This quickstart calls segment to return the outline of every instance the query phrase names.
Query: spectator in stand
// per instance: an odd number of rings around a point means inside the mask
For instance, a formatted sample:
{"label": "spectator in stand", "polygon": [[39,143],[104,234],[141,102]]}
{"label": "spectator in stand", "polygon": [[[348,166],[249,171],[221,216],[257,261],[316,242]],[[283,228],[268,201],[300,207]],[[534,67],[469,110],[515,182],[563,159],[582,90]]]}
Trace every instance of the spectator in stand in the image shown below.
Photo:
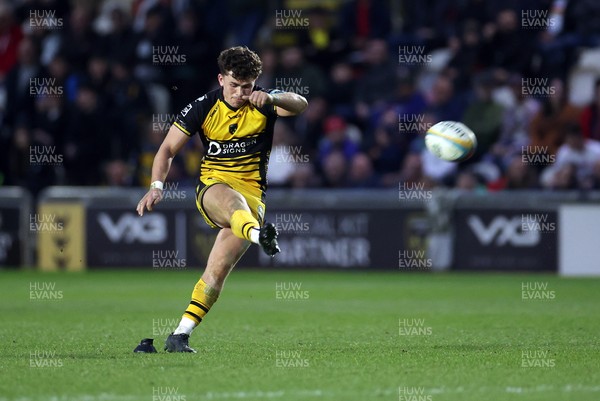
{"label": "spectator in stand", "polygon": [[[168,13],[168,9],[160,5],[156,5],[148,10],[145,16],[144,30],[136,36],[135,56],[137,61],[134,71],[134,76],[140,81],[144,83],[158,83],[162,84],[166,83],[169,64],[168,56],[172,56],[174,47],[170,34],[171,30],[167,28]],[[160,57],[168,61],[160,63]]]}
{"label": "spectator in stand", "polygon": [[379,186],[379,177],[374,171],[371,159],[364,153],[360,152],[355,154],[350,163],[347,186],[354,188],[373,188]]}
{"label": "spectator in stand", "polygon": [[283,121],[278,121],[274,128],[273,141],[268,168],[268,181],[270,187],[286,187],[290,185],[293,176],[297,169],[299,164],[309,162],[309,157],[302,152],[302,145],[294,143],[294,135],[290,128]]}
{"label": "spectator in stand", "polygon": [[[172,92],[175,97],[173,106],[176,110],[182,108],[198,95],[198,87],[207,91],[218,73],[218,69],[215,63],[207,63],[207,60],[216,60],[221,49],[215,47],[211,33],[204,31],[199,23],[195,9],[189,9],[182,13],[176,21],[177,26],[173,42],[179,49],[178,53],[185,56],[185,63],[171,67],[170,80],[178,89]],[[192,81],[195,85],[189,85]]]}
{"label": "spectator in stand", "polygon": [[433,49],[447,46],[447,38],[456,35],[456,29],[459,4],[463,2],[454,2],[447,0],[421,0],[417,1],[407,1],[401,2],[402,22],[401,31],[392,33],[392,41],[394,45],[405,46],[423,46],[428,49]]}
{"label": "spectator in stand", "polygon": [[64,145],[64,137],[68,121],[68,113],[65,106],[66,100],[64,96],[38,96],[35,100],[35,108],[31,120],[31,125],[34,136],[34,138],[40,142],[50,146],[55,146],[61,153]]}
{"label": "spectator in stand", "polygon": [[460,36],[450,38],[449,43],[449,47],[452,52],[452,56],[448,64],[447,70],[450,77],[454,80],[457,90],[461,92],[470,90],[472,77],[481,70],[480,54],[482,50],[480,27],[478,23],[474,21],[470,21],[463,26]]}
{"label": "spectator in stand", "polygon": [[581,186],[585,189],[594,190],[600,190],[600,160],[594,163],[592,170],[591,175],[585,179]]}
{"label": "spectator in stand", "polygon": [[3,81],[6,75],[13,67],[17,62],[19,44],[23,37],[21,29],[15,21],[13,9],[9,3],[4,0],[0,0],[0,83]]}
{"label": "spectator in stand", "polygon": [[404,159],[409,149],[410,142],[412,138],[412,132],[399,131],[398,115],[395,110],[390,109],[383,114],[380,122],[372,134],[365,138],[364,145],[365,152],[371,158],[376,173],[381,176],[397,172],[401,167]]}
{"label": "spectator in stand", "polygon": [[398,174],[389,174],[383,177],[382,178],[382,184],[386,187],[395,187],[400,182],[404,183],[405,188],[430,188],[432,183],[428,179],[423,172],[421,155],[415,151],[407,155],[404,159],[402,167]]}
{"label": "spectator in stand", "polygon": [[451,79],[447,74],[440,74],[435,80],[430,90],[426,95],[426,100],[427,104],[426,108],[426,112],[436,115],[440,121],[449,120],[456,121],[460,121],[463,115],[465,108],[464,100],[460,95],[456,95],[453,81]]}
{"label": "spectator in stand", "polygon": [[344,156],[346,162],[349,162],[359,150],[360,140],[360,133],[355,127],[350,125],[340,116],[332,115],[325,120],[323,129],[325,135],[319,144],[319,161],[322,166],[330,153],[340,151]]}
{"label": "spectator in stand", "polygon": [[381,0],[350,0],[340,7],[338,18],[341,36],[347,40],[351,48],[356,49],[366,49],[369,45],[369,40],[374,39],[384,39],[388,37],[391,32],[391,13],[386,1]]}
{"label": "spectator in stand", "polygon": [[523,159],[522,155],[520,154],[513,154],[508,163],[506,171],[502,177],[488,184],[488,189],[492,191],[520,189],[534,189],[538,187],[538,179],[535,169],[532,169]]}
{"label": "spectator in stand", "polygon": [[34,101],[35,97],[31,95],[32,89],[34,92],[39,86],[35,80],[33,85],[31,79],[41,78],[45,75],[45,71],[39,63],[39,49],[36,43],[26,36],[19,44],[17,62],[5,77],[6,99],[6,110],[4,122],[9,128],[13,126],[18,119],[24,121],[30,119],[34,108]]}
{"label": "spectator in stand", "polygon": [[584,138],[578,124],[572,124],[567,127],[565,142],[557,151],[555,163],[544,170],[542,176],[542,183],[547,187],[553,187],[557,180],[564,184],[565,177],[570,169],[564,167],[573,165],[575,178],[578,183],[582,183],[591,176],[594,169],[594,165],[600,160],[600,141]]}
{"label": "spectator in stand", "polygon": [[104,178],[102,184],[107,186],[114,187],[128,187],[132,185],[132,168],[125,161],[116,159],[106,162],[103,167]]}
{"label": "spectator in stand", "polygon": [[278,59],[278,55],[275,49],[271,47],[265,47],[260,50],[259,55],[262,62],[262,72],[256,81],[256,85],[265,88],[275,88],[275,76],[277,67]]}
{"label": "spectator in stand", "polygon": [[579,48],[584,47],[597,47],[600,43],[600,3],[595,0],[554,0],[550,10],[549,19],[553,22],[540,37],[538,47],[541,59],[541,73],[547,76],[558,76],[567,79],[569,69],[576,61]]}
{"label": "spectator in stand", "polygon": [[329,89],[326,95],[331,107],[333,113],[340,115],[349,120],[354,119],[354,106],[353,99],[355,98],[356,84],[356,80],[354,77],[354,72],[351,65],[346,62],[341,62],[334,64],[330,71],[330,80]]}
{"label": "spectator in stand", "polygon": [[107,137],[106,111],[100,108],[97,94],[92,87],[84,84],[79,87],[75,104],[70,116],[66,133],[64,153],[64,163],[69,185],[100,185],[102,174],[100,165],[107,159],[110,152],[110,141]]}
{"label": "spectator in stand", "polygon": [[388,46],[386,41],[381,39],[371,39],[367,44],[362,53],[365,64],[365,70],[358,82],[355,95],[356,113],[359,118],[366,121],[370,116],[374,107],[385,102],[390,101],[393,97],[396,86],[396,64],[390,59]]}
{"label": "spectator in stand", "polygon": [[[110,54],[110,57],[116,59],[125,59],[135,54],[136,41],[136,37],[131,26],[131,17],[125,5],[119,2],[112,2],[109,11],[109,24],[108,33],[103,37],[104,47],[103,53]],[[95,56],[98,56],[97,51]]]}
{"label": "spectator in stand", "polygon": [[294,92],[304,96],[308,99],[325,95],[327,91],[327,82],[326,78],[318,67],[304,60],[302,50],[297,46],[292,46],[284,49],[281,53],[280,65],[275,74],[276,80],[276,87],[282,86],[281,90]]}
{"label": "spectator in stand", "polygon": [[106,139],[111,144],[110,151],[110,157],[128,160],[135,151],[139,150],[140,134],[142,128],[138,123],[145,116],[151,115],[152,111],[147,94],[143,85],[131,74],[130,67],[126,60],[115,60],[111,65],[112,79],[109,85],[111,98],[111,110],[106,117],[110,125],[110,135]]}
{"label": "spectator in stand", "polygon": [[265,19],[265,16],[269,14],[268,5],[268,0],[227,0],[228,9],[227,13],[231,19],[229,26],[233,34],[233,39],[236,45],[252,47],[256,36]]}
{"label": "spectator in stand", "polygon": [[309,103],[304,113],[294,118],[295,124],[293,128],[300,141],[307,147],[307,150],[311,157],[317,157],[319,143],[323,135],[323,125],[328,113],[329,106],[325,98],[321,97],[314,97]]}
{"label": "spectator in stand", "polygon": [[521,152],[522,148],[530,144],[530,137],[528,132],[531,122],[540,109],[540,103],[534,98],[530,96],[526,96],[523,90],[521,76],[517,75],[512,75],[508,83],[512,96],[511,105],[506,108],[503,115],[501,131],[500,137],[492,147],[491,153],[500,166],[509,166],[511,157],[515,153]]}
{"label": "spectator in stand", "polygon": [[503,112],[503,108],[492,99],[493,79],[491,75],[487,73],[483,73],[475,78],[474,83],[475,99],[468,107],[462,119],[463,122],[477,134],[477,150],[471,161],[476,161],[480,159],[489,152],[494,143],[497,141],[500,135]]}
{"label": "spectator in stand", "polygon": [[92,19],[91,10],[82,4],[74,7],[64,29],[60,31],[62,35],[60,42],[59,53],[63,54],[68,62],[74,70],[83,71],[86,69],[88,61],[92,54],[102,48],[102,43],[99,35],[94,32],[92,25]]}
{"label": "spectator in stand", "polygon": [[342,58],[346,52],[344,40],[341,37],[338,30],[334,27],[329,10],[322,7],[315,7],[307,10],[308,26],[304,29],[295,31],[298,37],[298,44],[302,48],[307,60],[316,65],[323,71],[330,71],[332,66]]}
{"label": "spectator in stand", "polygon": [[324,182],[323,183],[325,188],[341,188],[347,186],[348,165],[348,161],[342,150],[335,150],[328,154],[322,162],[322,166]]}
{"label": "spectator in stand", "polygon": [[530,146],[539,149],[543,149],[548,155],[552,156],[556,154],[558,148],[563,143],[567,126],[579,123],[581,113],[581,109],[569,103],[567,96],[567,91],[562,80],[556,78],[550,81],[550,87],[554,90],[554,94],[544,99],[540,110],[532,120],[529,128],[530,138]]}
{"label": "spectator in stand", "polygon": [[81,79],[87,80],[88,84],[93,87],[96,92],[103,98],[103,102],[107,104],[109,103],[109,90],[111,77],[110,70],[110,65],[108,59],[100,53],[96,53],[91,56],[87,66],[87,73]]}
{"label": "spectator in stand", "polygon": [[485,33],[485,41],[482,50],[481,59],[485,64],[486,67],[496,69],[499,76],[506,77],[511,73],[518,73],[529,75],[531,61],[531,57],[533,53],[533,36],[526,30],[520,29],[520,18],[514,9],[507,8],[497,13],[496,23],[489,28]]}
{"label": "spectator in stand", "polygon": [[600,78],[596,80],[594,87],[594,99],[591,104],[585,107],[581,115],[581,129],[584,137],[591,139],[600,140]]}

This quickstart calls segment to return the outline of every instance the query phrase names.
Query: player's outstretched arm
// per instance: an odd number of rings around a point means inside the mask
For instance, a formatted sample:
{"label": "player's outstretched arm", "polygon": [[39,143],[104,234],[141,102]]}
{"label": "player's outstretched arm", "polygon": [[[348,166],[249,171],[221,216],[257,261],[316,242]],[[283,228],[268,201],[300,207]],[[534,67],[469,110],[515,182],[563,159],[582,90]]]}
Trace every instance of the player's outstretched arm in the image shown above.
{"label": "player's outstretched arm", "polygon": [[138,204],[136,209],[139,215],[143,216],[144,210],[152,211],[153,206],[161,201],[162,197],[163,186],[171,165],[172,160],[179,151],[191,137],[187,135],[174,125],[172,125],[167,134],[154,158],[152,169],[152,182],[151,187]]}
{"label": "player's outstretched arm", "polygon": [[308,105],[306,98],[300,95],[290,92],[280,92],[271,94],[261,91],[253,91],[250,96],[243,96],[242,98],[247,100],[256,107],[261,107],[267,104],[273,104],[276,108],[278,116],[293,116],[302,113]]}

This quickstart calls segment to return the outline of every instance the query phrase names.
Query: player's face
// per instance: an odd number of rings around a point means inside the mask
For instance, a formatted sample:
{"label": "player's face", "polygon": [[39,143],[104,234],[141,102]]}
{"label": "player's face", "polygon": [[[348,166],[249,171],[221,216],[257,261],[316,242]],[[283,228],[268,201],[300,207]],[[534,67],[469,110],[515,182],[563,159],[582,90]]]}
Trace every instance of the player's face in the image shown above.
{"label": "player's face", "polygon": [[219,74],[218,77],[219,83],[223,89],[224,100],[230,105],[236,108],[241,107],[247,100],[242,97],[246,96],[250,96],[256,80],[238,80],[234,78],[229,74],[225,75]]}

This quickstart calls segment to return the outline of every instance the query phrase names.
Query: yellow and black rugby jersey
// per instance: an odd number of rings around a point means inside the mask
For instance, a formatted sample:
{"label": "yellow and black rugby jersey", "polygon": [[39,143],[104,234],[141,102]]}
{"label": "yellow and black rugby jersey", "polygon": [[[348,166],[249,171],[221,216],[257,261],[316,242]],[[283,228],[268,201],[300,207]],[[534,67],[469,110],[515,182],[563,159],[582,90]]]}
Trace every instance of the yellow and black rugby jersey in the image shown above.
{"label": "yellow and black rugby jersey", "polygon": [[[240,180],[264,192],[267,185],[267,168],[272,144],[274,124],[277,116],[275,106],[271,105],[266,105],[261,108],[257,108],[248,103],[237,109],[233,108],[224,100],[221,87],[204,95],[186,106],[178,115],[174,124],[188,136],[199,134],[204,146],[204,155],[200,168],[200,178],[213,178],[219,181]],[[280,92],[277,90],[267,90],[255,86],[254,91],[260,90],[270,93]]]}

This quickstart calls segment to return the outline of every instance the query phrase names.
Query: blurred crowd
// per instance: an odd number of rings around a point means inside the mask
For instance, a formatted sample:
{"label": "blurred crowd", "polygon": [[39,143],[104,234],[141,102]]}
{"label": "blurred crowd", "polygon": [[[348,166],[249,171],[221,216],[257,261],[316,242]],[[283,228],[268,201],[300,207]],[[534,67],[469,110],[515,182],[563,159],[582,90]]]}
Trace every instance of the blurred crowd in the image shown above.
{"label": "blurred crowd", "polygon": [[[583,50],[600,47],[600,2],[596,0],[286,0],[9,0],[0,1],[0,185],[24,185],[35,194],[48,185],[148,186],[153,157],[177,112],[194,99],[217,86],[217,57],[222,48],[245,44],[260,54],[264,68],[257,85],[296,92],[310,100],[307,110],[300,116],[277,120],[269,170],[269,185],[281,187],[374,188],[416,185],[456,187],[468,190],[549,189],[600,189],[600,79],[596,81],[593,99],[585,104],[574,104],[569,95],[569,77]],[[428,127],[440,120],[462,121],[477,134],[479,145],[475,156],[463,164],[440,161],[425,150],[423,136]],[[183,185],[194,185],[202,155],[201,142],[191,140],[174,161],[168,180]]]}

